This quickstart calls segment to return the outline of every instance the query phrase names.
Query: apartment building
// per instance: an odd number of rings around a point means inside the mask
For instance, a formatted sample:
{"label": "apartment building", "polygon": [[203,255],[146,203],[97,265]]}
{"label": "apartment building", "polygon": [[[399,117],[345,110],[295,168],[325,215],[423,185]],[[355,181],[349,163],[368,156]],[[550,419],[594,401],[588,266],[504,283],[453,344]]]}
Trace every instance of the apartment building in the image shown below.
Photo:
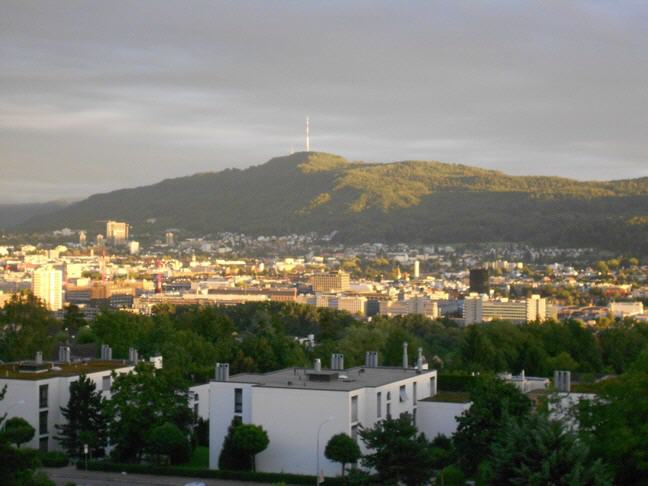
{"label": "apartment building", "polygon": [[50,311],[60,311],[63,307],[63,288],[62,284],[63,274],[62,270],[57,270],[50,266],[43,266],[34,271],[32,279],[32,291],[35,296],[42,300]]}
{"label": "apartment building", "polygon": [[319,471],[328,476],[339,474],[339,465],[326,459],[323,452],[328,441],[334,434],[345,433],[357,440],[360,427],[372,427],[378,420],[408,412],[416,418],[419,401],[437,393],[437,371],[424,369],[420,356],[415,367],[408,366],[405,350],[404,367],[378,367],[377,352],[368,352],[365,366],[344,369],[342,355],[333,355],[331,369],[322,369],[318,359],[312,369],[290,368],[263,374],[240,374],[230,377],[228,364],[217,364],[216,380],[210,382],[210,468],[217,468],[224,439],[232,421],[236,416],[244,423],[260,425],[267,431],[270,441],[268,448],[256,457],[257,471],[314,474]]}
{"label": "apartment building", "polygon": [[127,373],[134,369],[134,364],[121,360],[102,359],[96,360],[71,361],[68,348],[62,347],[59,353],[59,360],[54,362],[43,361],[42,354],[38,354],[35,360],[0,364],[0,388],[7,387],[5,398],[0,403],[0,417],[7,413],[7,417],[23,417],[36,431],[34,438],[24,446],[44,450],[60,450],[59,443],[54,438],[57,434],[55,426],[65,423],[60,408],[67,405],[70,397],[69,389],[72,382],[77,381],[80,375],[84,374],[94,382],[97,390],[102,392],[107,399],[110,395],[112,384],[112,373]]}

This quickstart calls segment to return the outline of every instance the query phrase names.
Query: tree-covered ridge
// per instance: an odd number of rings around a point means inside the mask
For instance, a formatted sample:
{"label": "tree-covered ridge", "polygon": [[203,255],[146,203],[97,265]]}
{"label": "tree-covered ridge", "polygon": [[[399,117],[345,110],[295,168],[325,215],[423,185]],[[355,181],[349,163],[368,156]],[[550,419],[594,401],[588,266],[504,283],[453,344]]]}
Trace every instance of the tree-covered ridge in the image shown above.
{"label": "tree-covered ridge", "polygon": [[223,231],[260,235],[316,232],[323,234],[337,231],[337,237],[346,242],[368,241],[445,243],[494,241],[525,242],[538,246],[581,246],[648,254],[648,228],[641,218],[648,214],[648,178],[603,182],[585,182],[555,177],[530,177],[512,176],[496,171],[439,162],[410,161],[381,164],[350,162],[333,154],[300,152],[242,170],[232,169],[166,180],[157,184],[96,195],[48,215],[35,217],[21,226],[22,230],[50,230],[68,227],[103,232],[102,219],[127,220],[133,227],[133,236],[176,228],[200,235]]}

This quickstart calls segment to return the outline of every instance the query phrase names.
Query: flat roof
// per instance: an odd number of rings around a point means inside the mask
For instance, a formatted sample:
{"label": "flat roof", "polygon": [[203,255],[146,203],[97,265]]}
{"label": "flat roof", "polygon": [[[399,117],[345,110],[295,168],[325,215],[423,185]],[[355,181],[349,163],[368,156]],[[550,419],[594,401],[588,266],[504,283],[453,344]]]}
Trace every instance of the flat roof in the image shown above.
{"label": "flat roof", "polygon": [[44,370],[32,371],[20,371],[21,363],[33,368],[36,362],[30,361],[7,363],[0,364],[0,379],[6,379],[35,381],[57,377],[66,377],[77,376],[83,373],[88,374],[104,371],[109,371],[132,366],[132,364],[125,360],[92,360],[74,361],[70,363],[45,361],[42,364]]}
{"label": "flat roof", "polygon": [[[231,376],[228,382],[233,383],[252,384],[263,387],[320,390],[341,391],[350,391],[367,387],[379,387],[403,380],[432,373],[436,370],[418,370],[411,368],[406,369],[397,367],[355,367],[342,370],[322,370],[318,372],[311,368],[287,368],[272,372],[258,374],[254,373],[243,373]],[[311,379],[312,375],[316,375],[319,379]]]}

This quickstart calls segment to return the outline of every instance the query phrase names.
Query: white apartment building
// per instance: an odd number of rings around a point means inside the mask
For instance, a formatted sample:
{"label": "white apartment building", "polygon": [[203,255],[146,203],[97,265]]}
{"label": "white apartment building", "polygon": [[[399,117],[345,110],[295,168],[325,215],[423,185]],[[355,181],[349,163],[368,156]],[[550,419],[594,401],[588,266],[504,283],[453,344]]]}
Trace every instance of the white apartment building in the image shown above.
{"label": "white apartment building", "polygon": [[59,443],[54,438],[58,433],[55,426],[65,423],[60,408],[68,405],[70,384],[76,381],[83,372],[96,384],[96,389],[102,392],[107,399],[111,393],[113,371],[119,374],[129,372],[134,368],[134,364],[118,360],[91,360],[72,362],[66,359],[55,362],[45,362],[39,354],[35,361],[0,364],[0,389],[7,385],[6,395],[0,403],[0,416],[7,414],[7,418],[22,417],[36,430],[34,438],[24,446],[44,450],[60,450]]}
{"label": "white apartment building", "polygon": [[361,426],[370,427],[387,416],[397,416],[408,411],[416,419],[419,400],[435,395],[437,387],[437,371],[424,369],[420,357],[417,368],[377,367],[377,353],[367,353],[367,364],[363,367],[344,369],[342,355],[332,355],[332,369],[323,370],[317,360],[312,369],[290,368],[263,374],[240,374],[229,377],[228,364],[217,364],[217,380],[210,382],[210,468],[217,468],[223,442],[233,418],[238,417],[245,423],[260,425],[267,431],[270,441],[268,448],[256,457],[257,471],[308,474],[315,475],[319,470],[326,476],[339,475],[339,465],[324,458],[324,449],[331,436],[344,432],[359,441],[358,432]]}
{"label": "white apartment building", "polygon": [[642,302],[638,301],[639,302],[613,302],[609,303],[608,308],[609,313],[611,317],[616,318],[621,318],[634,316],[639,315],[644,313],[644,307]]}
{"label": "white apartment building", "polygon": [[32,290],[33,294],[44,302],[50,311],[58,311],[63,308],[62,271],[54,269],[50,266],[44,266],[34,270],[32,281]]}
{"label": "white apartment building", "polygon": [[426,297],[417,296],[407,299],[394,301],[388,300],[379,302],[379,311],[380,315],[391,316],[398,316],[412,314],[420,314],[432,319],[437,319],[440,315],[438,303]]}
{"label": "white apartment building", "polygon": [[490,299],[484,295],[471,294],[464,299],[463,317],[465,325],[490,321],[499,319],[511,321],[515,323],[524,323],[538,320],[543,321],[547,319],[547,306],[546,299],[542,298],[538,295],[532,295],[529,299],[513,301],[504,298],[495,300]]}

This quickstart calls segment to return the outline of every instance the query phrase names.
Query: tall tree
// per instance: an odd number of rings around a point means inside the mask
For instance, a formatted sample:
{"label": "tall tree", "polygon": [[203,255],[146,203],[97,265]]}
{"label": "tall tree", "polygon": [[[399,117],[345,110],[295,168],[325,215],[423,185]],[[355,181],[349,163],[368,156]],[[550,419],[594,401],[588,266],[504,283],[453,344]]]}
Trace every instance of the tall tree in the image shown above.
{"label": "tall tree", "polygon": [[82,373],[77,381],[70,383],[70,397],[66,407],[61,407],[61,413],[65,419],[65,423],[55,426],[59,434],[56,438],[66,452],[72,457],[81,457],[84,450],[84,445],[88,444],[92,457],[98,457],[103,455],[107,439],[107,429],[106,422],[103,412],[103,398],[101,392],[96,391],[96,383]]}
{"label": "tall tree", "polygon": [[149,432],[158,426],[167,423],[172,423],[188,436],[194,419],[193,414],[188,404],[188,390],[187,383],[178,379],[176,374],[165,373],[164,370],[156,370],[148,363],[140,363],[133,372],[117,376],[114,380],[111,399],[104,402],[104,412],[107,418],[110,443],[114,445],[113,454],[118,460],[131,462],[140,460],[141,456],[147,445],[146,439]]}
{"label": "tall tree", "polygon": [[474,473],[481,461],[485,459],[488,453],[490,446],[498,435],[507,419],[523,417],[529,414],[531,410],[531,401],[513,385],[508,384],[494,377],[482,376],[474,384],[470,394],[472,405],[463,415],[458,418],[458,427],[454,437],[454,441],[460,466],[468,473]]}
{"label": "tall tree", "polygon": [[2,433],[8,442],[16,445],[19,449],[21,445],[32,440],[35,434],[35,429],[31,424],[21,417],[13,417],[7,420],[2,430]]}
{"label": "tall tree", "polygon": [[615,484],[633,485],[648,484],[648,348],[641,354],[629,371],[618,377],[603,384],[598,397],[593,400],[581,400],[578,404],[579,433],[584,441],[589,444],[595,457],[599,457],[614,468]]}
{"label": "tall tree", "polygon": [[521,419],[507,419],[496,441],[492,444],[487,461],[487,467],[481,468],[485,473],[482,480],[488,484],[497,485],[524,485],[535,486],[554,485],[607,486],[612,484],[610,473],[600,460],[590,461],[588,446],[567,429],[563,423],[549,419],[543,414],[532,414]]}
{"label": "tall tree", "polygon": [[412,486],[426,483],[432,476],[434,458],[430,444],[423,434],[419,433],[409,414],[405,413],[398,418],[384,420],[375,424],[373,428],[368,428],[361,431],[360,436],[370,452],[363,459],[362,464],[377,471],[379,483],[395,485],[401,483]]}
{"label": "tall tree", "polygon": [[13,295],[10,301],[0,311],[0,325],[3,329],[0,339],[0,359],[7,361],[15,361],[23,359],[33,359],[37,351],[41,351],[48,355],[53,349],[55,342],[54,336],[60,329],[60,323],[54,318],[41,301],[29,292]]}

